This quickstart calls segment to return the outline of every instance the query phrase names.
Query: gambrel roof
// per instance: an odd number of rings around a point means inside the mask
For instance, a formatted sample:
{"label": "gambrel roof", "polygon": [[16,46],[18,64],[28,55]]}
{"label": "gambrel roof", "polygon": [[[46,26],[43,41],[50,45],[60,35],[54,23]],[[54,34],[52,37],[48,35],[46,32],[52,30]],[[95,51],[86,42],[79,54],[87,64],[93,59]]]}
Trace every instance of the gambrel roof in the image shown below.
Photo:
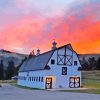
{"label": "gambrel roof", "polygon": [[45,53],[44,53],[37,56],[33,56],[33,57],[25,61],[22,65],[19,71],[19,72],[24,71],[30,71],[41,70],[45,69],[46,66],[54,51],[50,51]]}
{"label": "gambrel roof", "polygon": [[19,70],[19,72],[33,71],[39,70],[50,69],[48,67],[50,66],[47,66],[48,63],[55,50],[57,50],[61,48],[66,47],[70,50],[73,51],[73,50],[70,44],[68,44],[63,46],[62,46],[54,50],[49,51],[45,53],[41,54],[37,56],[33,56],[33,57],[29,59],[24,62]]}

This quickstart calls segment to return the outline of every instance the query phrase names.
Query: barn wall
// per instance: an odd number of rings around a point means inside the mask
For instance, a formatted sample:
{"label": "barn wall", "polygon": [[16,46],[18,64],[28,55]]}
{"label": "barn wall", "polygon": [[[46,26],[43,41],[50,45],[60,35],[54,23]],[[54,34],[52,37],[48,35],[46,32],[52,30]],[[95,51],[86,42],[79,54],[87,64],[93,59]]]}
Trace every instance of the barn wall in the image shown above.
{"label": "barn wall", "polygon": [[[73,76],[76,76],[81,78],[81,73],[82,72],[78,71],[78,67],[80,67],[81,66],[78,58],[75,52],[73,52],[66,48],[66,54],[68,55],[72,55],[73,59],[72,60],[72,66],[61,65],[57,65],[57,50],[55,51],[48,64],[51,68],[50,73],[50,75],[56,76],[56,83],[55,88],[69,88],[69,78]],[[62,75],[62,67],[67,67],[67,75]],[[65,50],[65,48],[63,48],[59,50],[58,53],[62,55],[64,54]],[[53,66],[51,63],[51,59],[55,59],[55,63]],[[77,66],[74,66],[74,61],[77,61]]]}
{"label": "barn wall", "polygon": [[[19,77],[26,77],[26,80],[20,80],[19,78],[18,82],[18,86],[19,85],[35,88],[39,88],[43,89],[45,86],[44,81],[44,77],[48,71],[46,70],[41,70],[39,71],[35,71],[25,72],[21,72],[19,73]],[[43,83],[41,80],[43,76]],[[38,79],[36,82],[36,78],[38,77]],[[39,78],[40,76],[40,80],[39,82]],[[35,82],[34,80],[35,77]],[[31,77],[31,81],[30,79]],[[33,77],[33,81],[32,79]]]}
{"label": "barn wall", "polygon": [[[48,65],[49,65],[51,69],[49,70],[41,70],[35,71],[25,72],[21,72],[20,71],[19,76],[26,77],[26,80],[18,80],[18,84],[21,85],[30,87],[35,88],[39,88],[44,89],[45,87],[45,81],[46,77],[53,77],[53,88],[69,88],[69,78],[73,76],[75,76],[80,77],[81,80],[81,72],[79,70],[78,72],[78,67],[80,67],[81,66],[78,58],[76,53],[74,52],[73,52],[67,48],[65,49],[65,47],[60,49],[57,51],[56,49],[55,51],[51,58],[50,59],[48,63]],[[71,60],[72,64],[71,66],[63,65],[57,65],[57,55],[58,53],[62,55],[64,55],[65,54],[65,50],[66,50],[66,55],[71,55],[73,59]],[[31,81],[30,82],[29,77],[43,77],[44,81],[43,79],[43,82],[35,81]],[[67,67],[67,75],[62,75],[62,67]],[[55,64],[53,64],[55,65],[51,64],[51,59],[54,59],[55,60]],[[77,66],[74,65],[74,61],[77,61]]]}

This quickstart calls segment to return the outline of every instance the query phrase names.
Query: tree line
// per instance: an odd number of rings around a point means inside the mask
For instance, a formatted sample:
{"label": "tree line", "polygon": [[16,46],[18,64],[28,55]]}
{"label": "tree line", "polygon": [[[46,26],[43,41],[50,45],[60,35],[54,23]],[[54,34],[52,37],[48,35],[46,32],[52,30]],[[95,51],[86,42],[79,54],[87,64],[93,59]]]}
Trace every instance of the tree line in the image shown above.
{"label": "tree line", "polygon": [[21,66],[23,63],[27,58],[25,57],[17,67],[16,68],[15,64],[13,60],[8,61],[8,66],[6,70],[3,68],[5,67],[3,61],[4,60],[1,60],[0,65],[0,80],[9,80],[14,76],[18,75],[18,71]]}
{"label": "tree line", "polygon": [[82,66],[82,70],[100,70],[100,56],[96,61],[95,57],[92,57],[87,60],[86,60],[84,56],[83,59],[80,61]]}

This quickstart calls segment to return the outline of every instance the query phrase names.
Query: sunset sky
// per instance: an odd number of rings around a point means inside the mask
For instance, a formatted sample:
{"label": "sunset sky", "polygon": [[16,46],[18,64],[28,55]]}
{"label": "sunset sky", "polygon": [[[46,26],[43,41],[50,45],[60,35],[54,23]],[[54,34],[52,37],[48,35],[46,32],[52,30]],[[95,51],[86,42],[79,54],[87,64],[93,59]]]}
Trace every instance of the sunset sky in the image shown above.
{"label": "sunset sky", "polygon": [[34,49],[36,51],[39,47],[42,53],[43,52],[50,50],[52,45],[53,39],[55,39],[58,44],[57,46],[65,45],[66,44],[71,43],[75,51],[82,54],[87,53],[100,53],[100,0],[0,0],[0,49],[3,49],[21,53],[28,53]]}

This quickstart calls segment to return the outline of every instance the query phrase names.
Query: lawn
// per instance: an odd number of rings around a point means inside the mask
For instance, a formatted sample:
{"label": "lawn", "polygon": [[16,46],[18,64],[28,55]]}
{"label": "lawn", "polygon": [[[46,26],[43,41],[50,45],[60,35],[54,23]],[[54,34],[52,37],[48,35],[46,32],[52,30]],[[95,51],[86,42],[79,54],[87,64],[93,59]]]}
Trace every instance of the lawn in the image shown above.
{"label": "lawn", "polygon": [[83,88],[87,88],[88,89],[78,90],[64,90],[67,92],[74,92],[87,93],[100,94],[100,71],[83,71],[82,74],[82,84]]}
{"label": "lawn", "polygon": [[0,84],[5,83],[16,83],[16,81],[14,80],[0,80]]}
{"label": "lawn", "polygon": [[100,71],[86,71],[82,72],[82,83],[84,87],[88,88],[92,89],[90,88],[95,89],[100,89]]}

